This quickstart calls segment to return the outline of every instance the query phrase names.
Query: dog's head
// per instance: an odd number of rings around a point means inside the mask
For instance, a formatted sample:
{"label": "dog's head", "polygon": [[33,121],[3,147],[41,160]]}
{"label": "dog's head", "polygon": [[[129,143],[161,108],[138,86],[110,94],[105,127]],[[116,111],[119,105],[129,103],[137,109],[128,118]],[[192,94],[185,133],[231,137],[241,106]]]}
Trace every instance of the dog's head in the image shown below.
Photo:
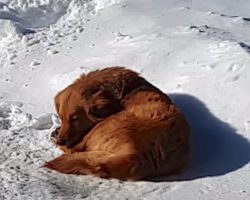
{"label": "dog's head", "polygon": [[56,143],[59,145],[64,145],[70,148],[74,146],[81,141],[84,136],[99,122],[103,120],[107,117],[113,114],[118,112],[121,108],[118,100],[109,89],[105,89],[102,85],[91,85],[86,88],[79,87],[79,83],[75,83],[65,89],[61,92],[55,97],[55,106],[58,114],[61,120],[61,127],[58,132],[56,136]]}
{"label": "dog's head", "polygon": [[153,86],[144,79],[138,76],[136,72],[120,67],[113,67],[111,68],[106,68],[102,70],[98,70],[82,76],[76,81],[58,94],[55,98],[55,104],[57,112],[61,119],[62,123],[61,127],[56,135],[56,142],[60,145],[65,145],[70,148],[79,143],[82,139],[96,124],[109,116],[122,110],[122,99],[133,90],[143,85],[147,85],[153,88]]}

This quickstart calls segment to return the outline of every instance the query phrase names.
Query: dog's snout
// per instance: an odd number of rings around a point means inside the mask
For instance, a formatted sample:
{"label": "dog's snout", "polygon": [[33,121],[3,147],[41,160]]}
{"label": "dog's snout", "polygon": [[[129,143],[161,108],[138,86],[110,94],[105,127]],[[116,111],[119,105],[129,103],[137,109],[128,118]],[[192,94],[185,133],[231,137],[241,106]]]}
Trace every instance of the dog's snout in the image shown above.
{"label": "dog's snout", "polygon": [[51,134],[51,138],[56,138],[57,137],[59,132],[59,128],[55,129]]}
{"label": "dog's snout", "polygon": [[60,127],[59,127],[53,131],[50,136],[51,141],[55,143],[56,144],[61,145],[65,145],[66,144],[66,140],[63,138],[59,136]]}

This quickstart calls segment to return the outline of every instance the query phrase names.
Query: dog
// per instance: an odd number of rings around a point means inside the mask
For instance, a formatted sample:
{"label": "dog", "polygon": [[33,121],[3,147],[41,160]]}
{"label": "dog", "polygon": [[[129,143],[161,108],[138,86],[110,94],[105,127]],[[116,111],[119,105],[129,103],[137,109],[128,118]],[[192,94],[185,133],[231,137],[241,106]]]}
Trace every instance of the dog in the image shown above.
{"label": "dog", "polygon": [[134,181],[153,177],[169,175],[181,171],[186,165],[188,160],[190,148],[190,135],[191,129],[186,119],[180,111],[166,94],[133,71],[122,67],[112,67],[94,71],[82,76],[55,96],[55,104],[56,110],[61,120],[61,127],[54,131],[51,135],[55,143],[64,153],[64,154],[57,158],[44,164],[44,167],[63,173],[72,174],[94,175],[103,178],[113,178]]}

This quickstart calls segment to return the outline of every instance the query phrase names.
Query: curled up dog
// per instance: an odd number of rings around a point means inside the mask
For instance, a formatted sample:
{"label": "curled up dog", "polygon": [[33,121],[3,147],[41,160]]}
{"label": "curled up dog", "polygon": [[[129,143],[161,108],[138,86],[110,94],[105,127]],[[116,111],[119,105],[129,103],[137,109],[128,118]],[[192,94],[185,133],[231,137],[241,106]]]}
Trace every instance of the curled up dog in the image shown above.
{"label": "curled up dog", "polygon": [[168,175],[179,171],[186,165],[189,153],[190,143],[190,127],[184,116],[172,102],[169,97],[157,88],[141,77],[135,72],[122,67],[113,67],[95,71],[81,77],[62,91],[57,94],[55,98],[55,104],[56,110],[62,122],[61,127],[54,131],[51,136],[57,146],[65,153],[59,157],[44,164],[44,167],[55,170],[62,173],[73,174],[88,174],[105,178],[115,178],[123,180],[138,180],[152,177]]}

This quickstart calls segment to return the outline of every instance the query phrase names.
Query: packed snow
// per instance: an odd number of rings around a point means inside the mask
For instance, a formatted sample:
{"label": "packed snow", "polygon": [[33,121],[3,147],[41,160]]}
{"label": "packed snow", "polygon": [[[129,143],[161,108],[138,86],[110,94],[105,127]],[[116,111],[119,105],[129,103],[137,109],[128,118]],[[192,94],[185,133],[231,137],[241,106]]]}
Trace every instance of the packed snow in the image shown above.
{"label": "packed snow", "polygon": [[[204,199],[242,200],[250,199],[250,113],[250,93],[247,85],[250,84],[250,2],[243,0],[213,0],[207,1],[197,0],[51,0],[0,0],[0,162],[0,199],[54,199],[152,199],[181,199]],[[188,169],[180,175],[169,177],[162,177],[148,181],[126,182],[115,180],[108,180],[87,176],[66,175],[40,168],[43,163],[61,154],[49,140],[50,133],[60,123],[55,113],[53,98],[58,92],[82,74],[96,69],[118,65],[127,67],[138,72],[169,95],[186,115],[193,129],[192,142],[192,160]]]}

